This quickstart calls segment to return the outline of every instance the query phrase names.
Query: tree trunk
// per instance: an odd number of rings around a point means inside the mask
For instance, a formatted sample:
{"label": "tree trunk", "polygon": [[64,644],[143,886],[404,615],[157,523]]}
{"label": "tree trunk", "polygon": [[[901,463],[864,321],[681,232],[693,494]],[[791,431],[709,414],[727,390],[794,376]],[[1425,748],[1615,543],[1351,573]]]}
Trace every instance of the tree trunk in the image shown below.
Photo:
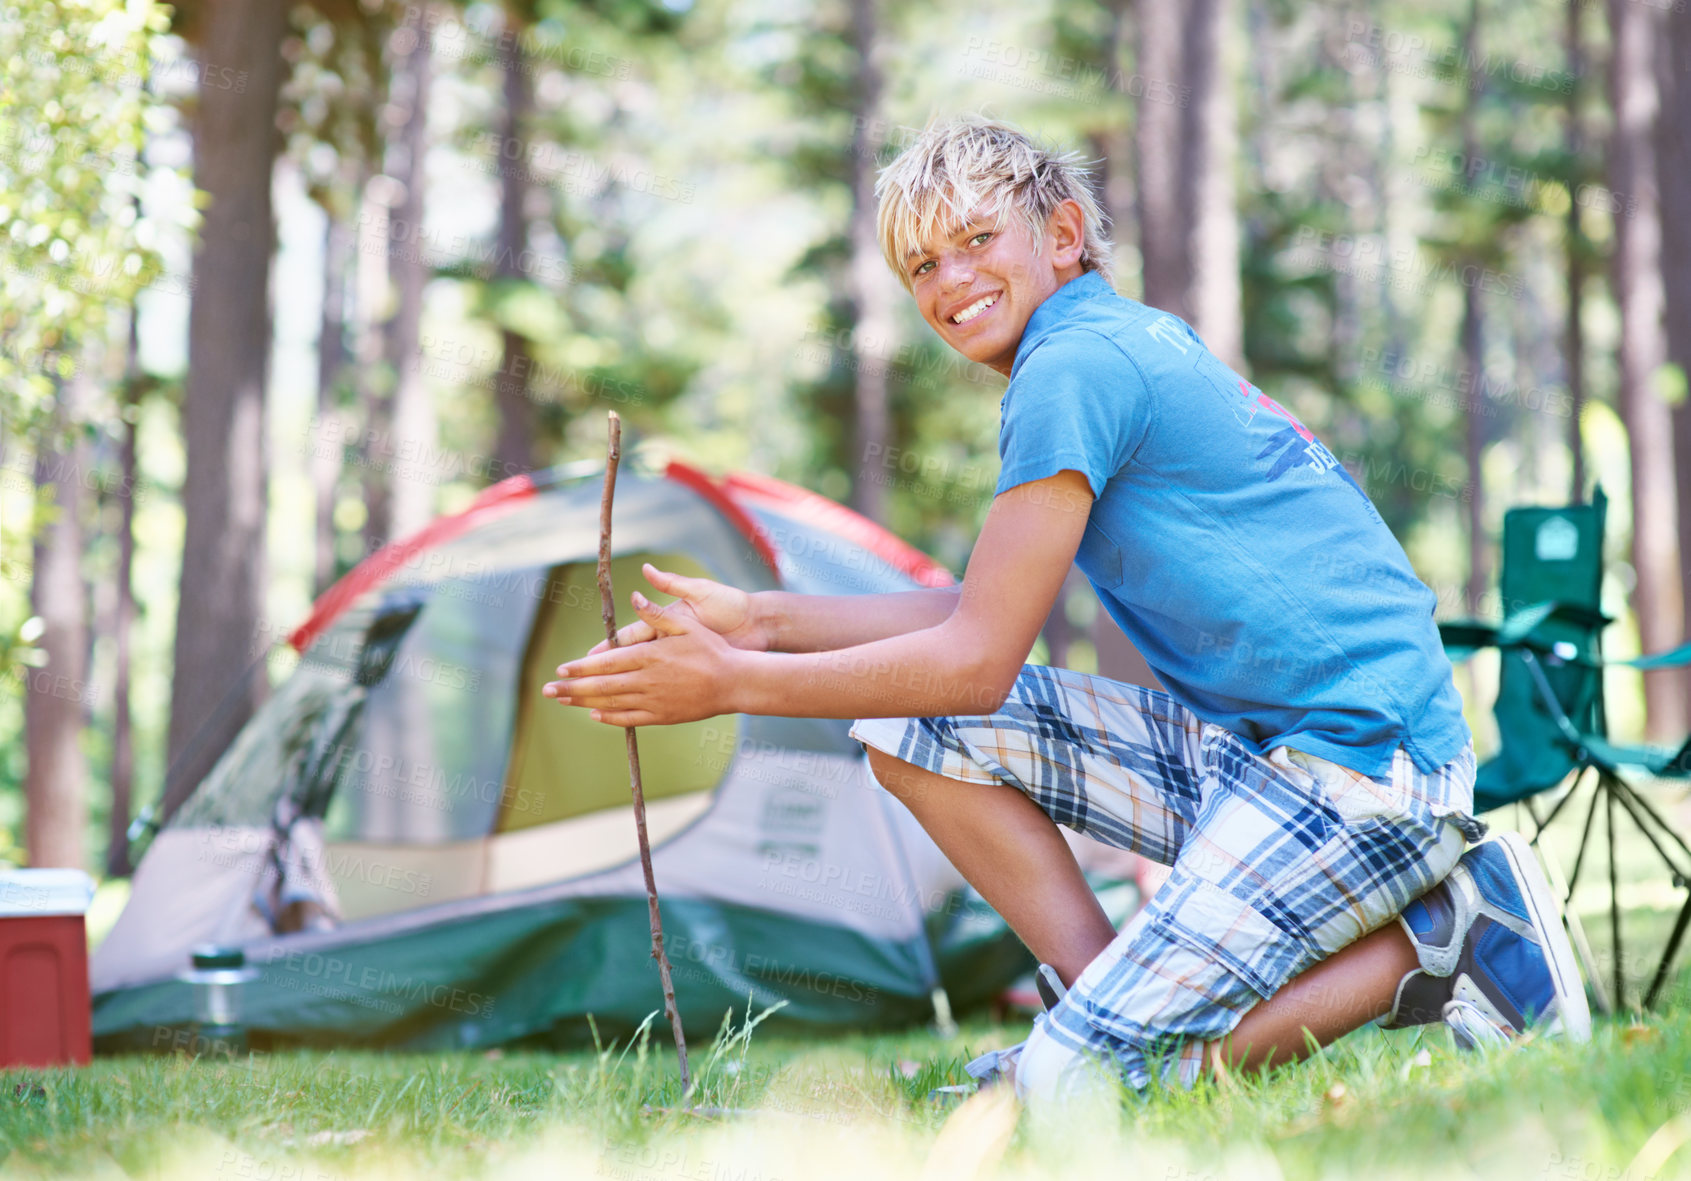
{"label": "tree trunk", "polygon": [[886,519],[886,487],[868,476],[878,470],[891,436],[888,372],[896,330],[895,301],[898,296],[880,250],[876,229],[875,186],[877,137],[883,83],[877,56],[877,16],[875,0],[851,0],[851,42],[858,60],[857,108],[849,160],[852,207],[849,226],[851,287],[854,318],[852,335],[854,396],[854,454],[853,506],[864,515],[883,524]]}
{"label": "tree trunk", "polygon": [[[1627,0],[1610,0],[1608,8],[1612,46],[1609,83],[1614,121],[1608,160],[1610,190],[1629,199],[1615,221],[1613,284],[1620,315],[1618,401],[1630,442],[1633,525],[1632,557],[1637,579],[1633,599],[1643,649],[1647,652],[1668,648],[1680,638],[1682,619],[1672,425],[1668,406],[1653,386],[1666,355],[1662,326],[1664,298],[1660,253],[1662,244],[1653,134],[1658,105],[1654,58],[1663,29],[1657,9]],[[1668,742],[1685,717],[1682,680],[1674,670],[1645,674],[1648,739]]]}
{"label": "tree trunk", "polygon": [[432,46],[428,20],[418,20],[415,48],[398,55],[392,75],[397,93],[391,108],[405,112],[390,145],[390,158],[398,157],[387,172],[403,185],[403,197],[390,214],[397,225],[389,240],[405,246],[389,250],[389,279],[396,295],[395,309],[384,334],[388,367],[394,375],[390,419],[392,439],[421,459],[414,463],[396,462],[389,472],[389,537],[404,538],[425,526],[434,515],[434,494],[438,473],[431,470],[427,458],[436,452],[437,434],[435,415],[423,377],[419,346],[423,293],[430,272],[423,250],[410,244],[424,241],[421,231],[425,215],[427,129],[432,70],[430,58]]}
{"label": "tree trunk", "polygon": [[[532,93],[522,56],[520,29],[512,27],[510,36],[500,39],[504,87],[504,111],[500,143],[501,187],[497,277],[514,281],[524,278],[519,261],[527,248],[528,228],[526,207],[529,191],[527,125],[532,106]],[[531,356],[528,340],[516,331],[502,330],[502,363],[496,375],[496,401],[500,417],[495,452],[500,477],[528,471],[534,466],[534,443],[537,427],[535,410],[528,393]],[[507,19],[515,24],[517,18],[507,10]]]}
{"label": "tree trunk", "polygon": [[[60,450],[44,442],[37,453],[35,473],[37,520],[30,608],[44,626],[37,643],[46,663],[28,669],[25,709],[27,768],[25,779],[25,846],[31,866],[83,867],[86,814],[86,767],[80,745],[88,687],[88,599],[80,568],[84,544],[84,476],[92,462],[87,445],[79,439]],[[61,393],[72,407],[87,405],[88,366],[82,365]],[[61,412],[59,423],[75,420]]]}
{"label": "tree trunk", "polygon": [[[1341,173],[1359,181],[1371,162],[1358,146],[1355,113],[1362,101],[1356,76],[1335,57],[1324,38],[1320,59],[1332,71],[1339,86],[1338,109],[1333,114],[1328,148],[1333,164],[1318,169],[1317,198],[1323,205],[1339,211],[1344,234],[1353,241],[1369,230],[1353,205],[1354,194],[1343,193],[1335,182]],[[1356,381],[1358,370],[1358,355],[1364,329],[1361,292],[1364,283],[1346,267],[1332,270],[1332,324],[1330,332],[1331,371],[1335,389]],[[1335,399],[1331,428],[1337,438],[1360,438],[1367,429],[1341,399]],[[1350,15],[1348,7],[1330,8],[1328,20],[1342,22]]]}
{"label": "tree trunk", "polygon": [[[1101,207],[1109,220],[1114,254],[1113,276],[1118,287],[1128,267],[1123,265],[1122,248],[1128,244],[1134,221],[1134,178],[1131,166],[1134,146],[1131,126],[1124,123],[1112,123],[1089,136],[1092,151],[1102,162],[1097,181]],[[1114,79],[1127,73],[1126,61],[1131,42],[1132,24],[1129,18],[1130,0],[1104,0],[1110,23],[1109,36],[1101,46],[1102,59],[1097,63],[1105,78]]]}
{"label": "tree trunk", "polygon": [[116,577],[116,599],[112,622],[114,661],[111,791],[105,873],[109,877],[125,877],[132,872],[128,836],[132,808],[134,771],[133,731],[130,688],[132,661],[132,639],[137,607],[133,588],[135,498],[139,479],[136,418],[139,408],[141,375],[138,360],[138,308],[132,303],[130,309],[125,376],[123,387],[123,423],[120,450],[120,467],[118,539],[119,549]]}
{"label": "tree trunk", "polygon": [[[1141,100],[1136,104],[1137,118],[1135,141],[1143,302],[1190,320],[1192,313],[1187,301],[1191,278],[1190,257],[1186,246],[1189,227],[1188,208],[1181,203],[1181,175],[1183,123],[1181,105]],[[1147,90],[1165,80],[1190,87],[1182,62],[1182,8],[1180,0],[1138,0],[1136,76],[1149,80]],[[1188,108],[1200,101],[1195,89],[1187,97]]]}
{"label": "tree trunk", "polygon": [[1147,93],[1161,80],[1177,80],[1181,102],[1140,101],[1137,105],[1138,210],[1145,303],[1177,314],[1191,323],[1209,348],[1232,367],[1244,368],[1238,229],[1232,169],[1236,145],[1236,100],[1225,54],[1232,10],[1231,0],[1138,0],[1138,75],[1148,80]]}
{"label": "tree trunk", "polygon": [[364,510],[362,554],[369,554],[391,541],[386,441],[391,437],[390,408],[391,383],[384,367],[384,341],[381,329],[388,298],[388,252],[409,247],[391,239],[390,190],[383,177],[362,174],[357,192],[356,258],[352,261],[354,382],[363,429],[357,435]]}
{"label": "tree trunk", "polygon": [[[1667,15],[1667,36],[1661,39],[1658,76],[1661,81],[1662,105],[1658,123],[1657,171],[1660,178],[1663,240],[1662,250],[1668,359],[1679,368],[1682,381],[1691,377],[1691,5],[1677,4]],[[1677,469],[1677,510],[1682,606],[1688,616],[1685,631],[1691,631],[1691,396],[1685,397],[1672,411]],[[1681,721],[1680,729],[1691,727],[1690,711]],[[1680,673],[1682,691],[1691,673]]]}
{"label": "tree trunk", "polygon": [[[1570,410],[1567,439],[1572,465],[1571,503],[1584,503],[1587,480],[1583,447],[1582,418],[1585,403],[1583,305],[1586,277],[1585,241],[1579,200],[1571,198],[1566,216],[1566,256],[1567,278],[1565,340],[1565,362]],[[1568,0],[1565,18],[1565,39],[1568,80],[1566,141],[1570,170],[1570,197],[1577,196],[1579,167],[1586,150],[1580,111],[1581,83],[1587,66],[1580,25],[1586,0]]]}
{"label": "tree trunk", "polygon": [[1192,324],[1209,349],[1230,366],[1244,370],[1238,217],[1235,198],[1234,163],[1237,150],[1237,108],[1228,51],[1233,10],[1231,0],[1189,0],[1184,31],[1184,76],[1194,91],[1185,115],[1187,129],[1181,151],[1183,207],[1190,211],[1188,305],[1192,314]]}
{"label": "tree trunk", "polygon": [[[429,22],[426,18],[408,22],[389,43],[390,75],[387,125],[391,128],[382,175],[365,188],[366,200],[376,200],[370,219],[381,231],[383,274],[367,276],[369,289],[360,291],[363,321],[359,360],[365,369],[366,445],[366,552],[409,535],[431,518],[437,474],[426,459],[435,452],[436,430],[433,409],[427,399],[418,347],[422,294],[428,271],[422,243],[427,135],[427,105],[431,82]],[[368,359],[380,356],[380,366],[368,366]],[[386,312],[378,331],[375,319]]]}
{"label": "tree trunk", "polygon": [[1468,577],[1465,590],[1465,607],[1470,614],[1478,614],[1490,584],[1490,544],[1485,527],[1485,503],[1483,473],[1483,455],[1486,442],[1484,398],[1481,376],[1483,364],[1483,323],[1478,290],[1472,285],[1465,285],[1463,292],[1463,314],[1461,324],[1461,371],[1470,387],[1464,397],[1464,439],[1467,480],[1466,526],[1468,549]]}
{"label": "tree trunk", "polygon": [[335,579],[337,572],[335,509],[338,486],[342,471],[344,429],[337,388],[349,358],[345,340],[347,313],[346,291],[356,231],[338,217],[331,201],[323,202],[325,217],[322,310],[318,343],[318,378],[317,423],[310,467],[315,503],[313,596],[321,594]]}
{"label": "tree trunk", "polygon": [[[1540,362],[1547,344],[1553,349],[1552,335],[1555,331],[1549,309],[1541,301],[1539,288],[1528,284],[1521,297],[1508,306],[1509,327],[1514,365],[1514,386],[1525,407],[1531,391],[1542,389]],[[1533,503],[1548,503],[1560,494],[1561,480],[1553,482],[1548,478],[1551,472],[1558,472],[1559,426],[1545,407],[1536,411],[1526,408],[1524,423],[1517,419],[1517,433],[1523,449],[1522,466]]]}
{"label": "tree trunk", "polygon": [[[1461,328],[1461,371],[1468,388],[1464,397],[1464,434],[1467,475],[1467,506],[1468,578],[1465,590],[1465,606],[1470,615],[1477,614],[1490,582],[1490,544],[1485,528],[1485,492],[1483,464],[1486,430],[1483,311],[1477,284],[1463,284],[1463,312]],[[1483,79],[1470,78],[1461,118],[1464,160],[1475,160],[1478,151],[1475,117],[1484,93]],[[1480,0],[1471,0],[1465,35],[1466,61],[1480,61]],[[1470,254],[1463,259],[1465,273],[1479,262]]]}
{"label": "tree trunk", "polygon": [[271,255],[275,244],[270,181],[278,143],[275,122],[283,65],[280,49],[287,23],[285,6],[260,0],[211,0],[202,16],[201,60],[247,78],[244,91],[207,85],[220,71],[204,70],[195,124],[195,186],[209,196],[194,261],[194,289],[189,318],[189,359],[181,419],[185,442],[184,539],[168,746],[172,770],[165,797],[166,814],[184,798],[264,697],[266,681],[249,670],[252,654],[269,644],[263,618],[266,571],[267,448],[265,426],[266,385],[271,338],[268,296]]}

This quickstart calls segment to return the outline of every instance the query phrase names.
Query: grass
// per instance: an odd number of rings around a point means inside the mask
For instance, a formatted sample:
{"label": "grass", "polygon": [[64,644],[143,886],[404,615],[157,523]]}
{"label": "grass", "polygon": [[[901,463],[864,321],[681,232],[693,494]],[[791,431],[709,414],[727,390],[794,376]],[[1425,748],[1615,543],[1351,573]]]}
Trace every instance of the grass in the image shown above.
{"label": "grass", "polygon": [[[783,1178],[952,1175],[928,1162],[949,1110],[927,1101],[932,1085],[962,1079],[961,1065],[974,1051],[1019,1037],[1019,1028],[975,1023],[948,1040],[925,1032],[815,1040],[725,1038],[697,1057],[699,1115],[680,1110],[672,1057],[651,1041],[584,1054],[390,1055],[299,1051],[221,1062],[143,1057],[103,1059],[86,1068],[0,1074],[0,1175],[333,1179],[369,1176],[599,1176],[621,1180],[766,1181]],[[1131,1174],[1159,1178],[1466,1176],[1644,1180],[1691,1174],[1691,1150],[1627,1171],[1653,1136],[1656,1158],[1691,1130],[1691,1026],[1682,1007],[1646,1019],[1601,1022],[1590,1045],[1530,1044],[1487,1056],[1457,1056],[1443,1030],[1361,1031],[1308,1062],[1266,1076],[1163,1095],[1051,1124],[992,1110],[961,1114],[964,1145],[941,1153],[936,1166],[1008,1138],[1008,1148],[981,1175],[1058,1177]]]}
{"label": "grass", "polygon": [[[293,1051],[225,1061],[154,1057],[103,1058],[84,1069],[0,1072],[0,1177],[208,1177],[237,1181],[335,1181],[359,1177],[552,1177],[644,1181],[807,1181],[811,1178],[1120,1177],[1181,1181],[1346,1177],[1532,1178],[1541,1181],[1640,1181],[1691,1176],[1691,1120],[1691,968],[1682,966],[1661,1012],[1600,1020],[1590,1045],[1532,1041],[1489,1055],[1458,1055],[1443,1028],[1359,1031],[1301,1065],[1044,1120],[980,1098],[961,1110],[929,1101],[932,1087],[964,1080],[962,1065],[977,1052],[1020,1039],[1026,1025],[973,1021],[949,1039],[921,1030],[820,1039],[772,1036],[745,1023],[694,1049],[695,1109],[684,1111],[662,1020],[643,1038],[585,1053],[398,1054]],[[1635,1004],[1673,913],[1649,903],[1630,909],[1625,967]],[[1605,958],[1607,889],[1579,901],[1600,959]],[[1642,871],[1628,855],[1622,885]]]}

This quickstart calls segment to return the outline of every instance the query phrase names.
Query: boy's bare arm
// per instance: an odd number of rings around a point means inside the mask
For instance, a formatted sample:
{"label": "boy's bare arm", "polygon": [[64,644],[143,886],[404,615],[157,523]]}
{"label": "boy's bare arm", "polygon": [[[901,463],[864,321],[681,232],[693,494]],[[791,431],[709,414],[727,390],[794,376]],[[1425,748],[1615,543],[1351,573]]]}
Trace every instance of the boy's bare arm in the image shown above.
{"label": "boy's bare arm", "polygon": [[543,691],[565,703],[591,708],[598,719],[622,726],[674,723],[730,712],[819,717],[928,716],[989,713],[1003,702],[1056,598],[1084,531],[1093,498],[1085,477],[1068,470],[996,497],[976,546],[955,609],[928,627],[835,650],[803,654],[737,649],[689,612],[641,603],[641,615],[658,636],[654,642],[597,653],[565,665]]}
{"label": "boy's bare arm", "polygon": [[810,653],[843,649],[936,626],[950,617],[960,599],[961,585],[915,591],[856,596],[807,595],[778,591],[759,592],[751,596],[753,607],[769,640],[769,652]]}
{"label": "boy's bare arm", "polygon": [[[659,611],[690,613],[736,648],[758,651],[807,652],[839,649],[934,626],[952,614],[961,593],[960,587],[854,596],[822,596],[773,591],[751,593],[714,580],[677,574],[645,563],[642,570],[649,584],[679,600]],[[618,630],[618,644],[624,646],[651,641],[659,634],[651,623],[642,617]],[[609,649],[609,642],[601,641],[590,650],[590,655]]]}

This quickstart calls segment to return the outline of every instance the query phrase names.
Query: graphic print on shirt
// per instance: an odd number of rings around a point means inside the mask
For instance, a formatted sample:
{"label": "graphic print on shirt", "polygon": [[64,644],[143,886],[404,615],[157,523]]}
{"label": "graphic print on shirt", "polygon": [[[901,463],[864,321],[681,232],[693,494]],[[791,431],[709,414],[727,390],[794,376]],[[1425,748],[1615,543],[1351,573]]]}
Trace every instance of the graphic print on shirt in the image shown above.
{"label": "graphic print on shirt", "polygon": [[1272,482],[1291,469],[1304,464],[1319,474],[1335,471],[1373,508],[1365,493],[1350,474],[1315,435],[1280,404],[1242,378],[1238,383],[1248,414],[1236,407],[1234,417],[1247,427],[1262,409],[1284,419],[1286,424],[1278,429],[1257,454],[1258,460],[1274,456],[1274,461],[1264,477]]}
{"label": "graphic print on shirt", "polygon": [[1244,400],[1243,407],[1235,407],[1234,416],[1244,426],[1249,426],[1260,411],[1265,410],[1285,420],[1285,425],[1279,428],[1257,455],[1258,460],[1274,455],[1275,459],[1265,478],[1273,481],[1304,460],[1312,470],[1321,473],[1338,466],[1337,461],[1314,434],[1283,407],[1259,389],[1240,378],[1238,385]]}
{"label": "graphic print on shirt", "polygon": [[[1289,411],[1261,390],[1235,374],[1212,354],[1201,348],[1194,363],[1222,393],[1235,381],[1242,400],[1233,400],[1232,414],[1242,427],[1250,427],[1260,413],[1266,412],[1284,421],[1253,457],[1258,460],[1271,460],[1263,478],[1273,482],[1294,468],[1306,466],[1319,475],[1335,471],[1372,508],[1366,494],[1321,441]],[[1165,314],[1144,327],[1147,334],[1160,343],[1175,348],[1184,356],[1192,342],[1201,343],[1179,320]]]}

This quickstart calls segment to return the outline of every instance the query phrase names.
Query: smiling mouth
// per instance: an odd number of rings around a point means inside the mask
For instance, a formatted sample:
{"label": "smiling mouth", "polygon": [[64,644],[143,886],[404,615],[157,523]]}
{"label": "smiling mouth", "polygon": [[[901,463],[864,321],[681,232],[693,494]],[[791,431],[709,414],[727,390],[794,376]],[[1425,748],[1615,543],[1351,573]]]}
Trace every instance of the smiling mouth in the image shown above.
{"label": "smiling mouth", "polygon": [[962,325],[974,319],[990,308],[997,302],[999,295],[994,294],[983,297],[951,317],[952,322],[957,325]]}

